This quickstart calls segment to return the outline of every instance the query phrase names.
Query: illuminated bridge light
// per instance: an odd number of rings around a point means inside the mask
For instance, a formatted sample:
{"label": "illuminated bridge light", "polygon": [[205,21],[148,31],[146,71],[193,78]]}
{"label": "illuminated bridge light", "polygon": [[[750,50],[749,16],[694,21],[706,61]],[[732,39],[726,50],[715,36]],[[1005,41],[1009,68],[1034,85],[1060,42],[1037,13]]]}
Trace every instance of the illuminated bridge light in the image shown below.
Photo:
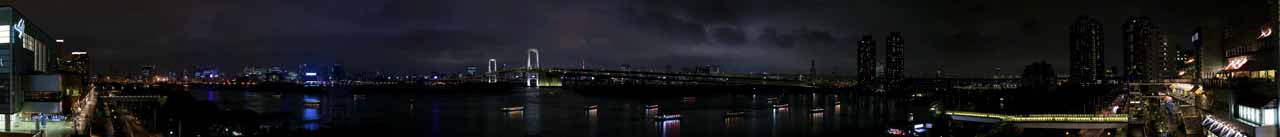
{"label": "illuminated bridge light", "polygon": [[1129,122],[1130,116],[1126,114],[1109,114],[1105,115],[1101,114],[1040,114],[1018,115],[1008,115],[984,113],[956,111],[945,112],[947,115],[956,116],[964,116],[984,118],[998,119],[1005,122],[1018,123],[1054,122],[1086,123],[1125,123]]}

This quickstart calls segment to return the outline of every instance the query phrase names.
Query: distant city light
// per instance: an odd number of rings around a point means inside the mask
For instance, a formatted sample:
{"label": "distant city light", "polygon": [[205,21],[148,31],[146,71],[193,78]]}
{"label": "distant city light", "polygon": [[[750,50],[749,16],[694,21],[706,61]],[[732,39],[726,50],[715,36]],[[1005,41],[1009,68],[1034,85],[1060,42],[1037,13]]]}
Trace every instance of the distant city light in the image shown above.
{"label": "distant city light", "polygon": [[65,41],[62,39],[57,39],[56,42],[61,43]]}
{"label": "distant city light", "polygon": [[306,103],[319,103],[320,101],[320,99],[319,98],[315,96],[305,95],[303,100],[305,104]]}
{"label": "distant city light", "polygon": [[305,73],[305,76],[317,76],[317,73],[312,72],[309,72]]}
{"label": "distant city light", "polygon": [[87,52],[73,52],[70,54],[75,55],[80,55],[87,54]]}

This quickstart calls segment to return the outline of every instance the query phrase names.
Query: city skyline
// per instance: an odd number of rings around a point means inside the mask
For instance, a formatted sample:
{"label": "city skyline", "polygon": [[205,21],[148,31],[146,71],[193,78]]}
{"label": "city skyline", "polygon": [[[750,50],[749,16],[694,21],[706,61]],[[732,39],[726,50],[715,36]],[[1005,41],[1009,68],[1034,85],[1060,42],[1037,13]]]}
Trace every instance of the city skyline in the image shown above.
{"label": "city skyline", "polygon": [[[331,9],[339,5],[320,2],[182,2],[164,1],[108,2],[18,1],[18,5],[58,37],[68,39],[67,51],[87,51],[95,55],[113,57],[97,59],[92,63],[95,71],[135,69],[139,66],[156,64],[163,69],[203,64],[238,68],[252,64],[346,64],[354,70],[400,72],[459,71],[465,66],[484,66],[486,59],[518,60],[523,49],[538,48],[546,51],[545,64],[574,65],[584,62],[605,66],[628,64],[639,66],[686,66],[718,64],[733,72],[807,72],[809,59],[817,60],[819,72],[829,73],[833,67],[843,74],[854,74],[856,59],[852,54],[860,35],[882,36],[890,32],[900,32],[907,39],[905,73],[908,77],[924,77],[941,67],[967,77],[979,77],[996,67],[1015,68],[1043,59],[1060,70],[1067,70],[1069,65],[1067,30],[1075,17],[1083,15],[1097,18],[1103,24],[1104,34],[1120,34],[1120,23],[1130,16],[1149,16],[1170,35],[1170,45],[1187,47],[1192,27],[1204,26],[1208,35],[1215,35],[1224,26],[1234,26],[1239,34],[1249,34],[1265,10],[1245,5],[1259,5],[1261,1],[1206,2],[1188,1],[1129,1],[1028,2],[1020,1],[963,2],[921,0],[886,2],[842,1],[834,2],[792,1],[701,1],[711,6],[699,6],[694,2],[585,1],[581,2],[505,2],[510,4],[488,5],[484,2],[428,1],[421,2],[377,1],[341,5],[353,9],[368,9],[357,13]],[[1106,58],[1105,66],[1121,66],[1119,35],[1106,35]],[[106,10],[113,5],[136,7],[132,11],[90,14],[57,10],[66,9]],[[1025,51],[1019,53],[997,54],[990,49]],[[994,3],[1014,4],[1017,8],[986,6]],[[111,20],[100,24],[72,24],[93,20]],[[510,9],[483,12],[479,9]],[[287,4],[289,8],[268,8]],[[334,23],[307,23],[327,20]],[[975,11],[956,14],[949,11]]]}
{"label": "city skyline", "polygon": [[7,136],[65,137],[96,136],[202,137],[207,136],[592,136],[676,137],[683,136],[885,136],[938,137],[944,136],[1219,137],[1275,136],[1280,129],[1280,79],[1280,36],[1280,0],[1208,1],[1181,0],[979,1],[917,0],[589,0],[521,1],[517,0],[229,1],[137,1],[0,0],[0,132]]}

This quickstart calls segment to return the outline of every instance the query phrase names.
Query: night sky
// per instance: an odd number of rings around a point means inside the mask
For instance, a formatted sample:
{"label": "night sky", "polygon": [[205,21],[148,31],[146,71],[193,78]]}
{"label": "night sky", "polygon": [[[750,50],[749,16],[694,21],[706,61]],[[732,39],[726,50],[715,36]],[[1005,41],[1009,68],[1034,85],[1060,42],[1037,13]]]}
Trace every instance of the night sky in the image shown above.
{"label": "night sky", "polygon": [[1191,30],[1197,25],[1205,25],[1213,36],[1223,25],[1232,25],[1241,33],[1257,33],[1256,27],[1265,17],[1265,0],[1059,0],[1051,1],[1029,0],[619,0],[291,0],[135,0],[113,1],[83,0],[21,0],[15,5],[34,22],[57,36],[67,39],[66,50],[90,51],[96,72],[137,72],[142,65],[156,65],[162,70],[180,71],[193,65],[214,65],[233,75],[246,65],[295,67],[299,64],[343,64],[351,71],[378,71],[412,73],[457,72],[470,65],[483,67],[487,58],[497,58],[500,63],[522,67],[526,48],[539,48],[543,54],[544,66],[578,67],[584,62],[592,67],[617,68],[620,64],[657,68],[668,64],[678,68],[691,65],[718,64],[732,72],[807,72],[809,59],[817,59],[819,71],[828,75],[835,67],[840,74],[852,74],[855,68],[854,43],[861,35],[873,35],[883,53],[883,42],[888,32],[901,31],[906,41],[906,69],[909,76],[932,76],[932,72],[941,67],[968,77],[985,75],[998,66],[1009,72],[1021,72],[1023,66],[1039,60],[1046,60],[1065,75],[1068,61],[1068,28],[1078,15],[1093,16],[1104,23],[1107,65],[1121,65],[1120,25],[1128,16],[1149,16],[1169,34],[1171,44],[1189,48]]}

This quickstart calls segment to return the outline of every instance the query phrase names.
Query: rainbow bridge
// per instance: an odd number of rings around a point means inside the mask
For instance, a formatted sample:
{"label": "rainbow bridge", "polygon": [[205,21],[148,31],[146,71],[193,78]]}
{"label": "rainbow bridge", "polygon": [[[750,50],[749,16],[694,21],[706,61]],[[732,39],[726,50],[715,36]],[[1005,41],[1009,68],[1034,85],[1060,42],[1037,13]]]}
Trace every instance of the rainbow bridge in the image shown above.
{"label": "rainbow bridge", "polygon": [[944,113],[955,120],[985,123],[1006,123],[1021,128],[1035,128],[1058,129],[1107,129],[1124,128],[1130,121],[1131,117],[1127,114],[1037,114],[1015,115],[985,113],[958,111],[949,111]]}

